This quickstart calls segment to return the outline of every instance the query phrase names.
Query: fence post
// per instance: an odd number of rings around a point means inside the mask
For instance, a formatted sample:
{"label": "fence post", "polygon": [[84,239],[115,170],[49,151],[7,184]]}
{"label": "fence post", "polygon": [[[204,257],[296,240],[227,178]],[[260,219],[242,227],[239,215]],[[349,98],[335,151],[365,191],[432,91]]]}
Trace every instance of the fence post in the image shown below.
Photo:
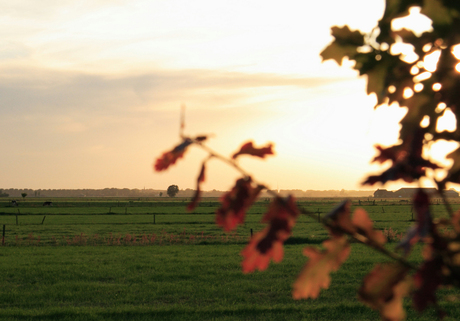
{"label": "fence post", "polygon": [[43,219],[41,223],[43,225],[46,218],[46,214],[43,218]]}
{"label": "fence post", "polygon": [[18,215],[16,215],[16,225],[18,225]]}
{"label": "fence post", "polygon": [[2,240],[2,246],[6,245],[5,244],[5,232],[6,226],[4,223],[3,227]]}
{"label": "fence post", "polygon": [[317,211],[318,212],[314,212],[318,214],[318,222],[321,222],[321,216],[320,215],[322,212],[321,213],[319,207]]}
{"label": "fence post", "polygon": [[253,236],[253,230],[251,227],[250,232],[251,239]]}

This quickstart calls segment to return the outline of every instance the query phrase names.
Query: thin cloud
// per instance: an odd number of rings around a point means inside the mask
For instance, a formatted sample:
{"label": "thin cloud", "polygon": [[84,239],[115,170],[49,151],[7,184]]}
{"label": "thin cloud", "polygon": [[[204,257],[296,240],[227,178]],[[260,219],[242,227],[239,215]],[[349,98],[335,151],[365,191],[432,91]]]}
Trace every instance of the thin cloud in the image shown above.
{"label": "thin cloud", "polygon": [[204,107],[210,102],[214,104],[217,96],[222,95],[224,104],[240,98],[247,98],[249,94],[246,90],[267,87],[295,87],[308,89],[317,88],[325,85],[345,80],[341,78],[306,78],[290,77],[271,74],[247,74],[243,73],[201,70],[167,71],[159,71],[136,75],[119,76],[26,68],[5,69],[0,72],[0,92],[3,107],[0,114],[14,114],[34,111],[59,113],[66,111],[88,111],[95,113],[108,110],[115,112],[142,110],[146,108],[150,110],[165,109],[162,106],[172,102],[201,99]]}

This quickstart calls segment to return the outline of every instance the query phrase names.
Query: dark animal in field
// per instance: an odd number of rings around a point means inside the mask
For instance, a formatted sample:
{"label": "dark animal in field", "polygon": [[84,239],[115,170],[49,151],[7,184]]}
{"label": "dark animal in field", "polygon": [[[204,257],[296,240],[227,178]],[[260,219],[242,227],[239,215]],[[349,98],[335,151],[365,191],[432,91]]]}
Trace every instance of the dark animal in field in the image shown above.
{"label": "dark animal in field", "polygon": [[11,206],[18,206],[18,202],[16,200],[12,200],[11,202]]}
{"label": "dark animal in field", "polygon": [[52,206],[52,202],[51,201],[48,201],[44,202],[42,206]]}

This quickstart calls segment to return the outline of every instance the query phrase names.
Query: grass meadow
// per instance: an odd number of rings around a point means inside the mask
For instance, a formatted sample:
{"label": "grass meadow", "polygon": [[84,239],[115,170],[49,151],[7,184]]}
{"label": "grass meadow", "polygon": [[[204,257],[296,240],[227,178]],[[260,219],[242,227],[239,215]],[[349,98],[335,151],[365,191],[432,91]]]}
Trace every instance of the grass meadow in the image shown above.
{"label": "grass meadow", "polygon": [[[232,233],[225,233],[214,224],[214,213],[218,205],[216,199],[207,199],[192,213],[185,212],[186,199],[53,199],[53,207],[42,207],[43,200],[30,198],[20,202],[18,207],[13,207],[7,199],[0,201],[0,224],[5,226],[5,239],[0,251],[0,320],[379,320],[379,314],[357,301],[356,292],[362,279],[377,262],[386,261],[385,257],[359,244],[353,244],[350,257],[339,271],[333,274],[330,288],[322,292],[317,300],[293,300],[291,296],[292,283],[306,261],[301,249],[308,245],[318,245],[328,236],[320,224],[309,218],[301,217],[285,247],[285,259],[280,264],[271,264],[267,271],[244,275],[241,271],[241,252],[250,237],[251,229],[255,232],[261,229],[260,219],[268,204],[268,200],[261,200],[250,210],[245,224]],[[381,200],[353,199],[353,205],[365,207],[376,226],[390,236],[389,248],[394,247],[400,236],[412,223],[411,204],[405,200]],[[460,292],[455,289],[446,289],[439,293],[441,304],[449,313],[447,320],[460,320]],[[299,202],[311,211],[323,216],[341,200],[335,199],[304,199]],[[421,315],[414,312],[407,300],[408,320],[432,320],[437,316],[432,309]],[[444,205],[434,200],[431,211],[438,217],[447,217]],[[410,256],[413,261],[419,260],[420,247]],[[459,209],[460,205],[453,203],[454,209]]]}

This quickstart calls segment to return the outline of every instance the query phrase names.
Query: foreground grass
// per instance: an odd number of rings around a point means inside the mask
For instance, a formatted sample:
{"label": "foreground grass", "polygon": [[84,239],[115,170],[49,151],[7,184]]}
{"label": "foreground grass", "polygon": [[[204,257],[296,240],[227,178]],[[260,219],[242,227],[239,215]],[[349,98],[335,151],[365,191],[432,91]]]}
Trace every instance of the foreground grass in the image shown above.
{"label": "foreground grass", "polygon": [[[239,253],[243,246],[230,244],[182,245],[139,247],[134,246],[36,247],[3,247],[0,256],[0,320],[375,320],[379,318],[378,314],[364,306],[356,299],[356,291],[362,278],[382,257],[357,244],[353,245],[352,255],[339,272],[333,274],[333,279],[330,289],[323,291],[318,299],[296,301],[291,298],[291,284],[306,260],[301,254],[302,245],[286,245],[286,259],[282,263],[273,265],[266,271],[246,275],[241,273]],[[455,292],[443,292],[441,296],[452,300],[443,303],[450,314],[449,320],[460,319],[460,312],[455,301]],[[410,311],[409,320],[431,320],[436,317],[432,310],[420,316]]]}
{"label": "foreground grass", "polygon": [[[362,279],[383,257],[358,244],[354,244],[351,256],[340,271],[333,274],[330,289],[322,292],[317,300],[294,301],[291,296],[291,285],[307,259],[300,254],[303,246],[320,244],[327,236],[327,232],[317,221],[301,216],[293,232],[293,237],[287,241],[285,260],[280,264],[272,264],[267,271],[245,275],[241,273],[239,253],[248,240],[251,228],[256,232],[264,226],[260,224],[261,214],[266,210],[267,202],[259,201],[247,216],[245,224],[234,233],[226,234],[214,223],[214,213],[219,203],[215,200],[205,202],[193,213],[185,213],[185,200],[165,201],[122,202],[116,199],[78,202],[70,200],[56,200],[53,208],[43,208],[40,202],[25,202],[15,209],[6,202],[0,204],[0,223],[6,225],[5,246],[0,247],[0,320],[378,320],[380,315],[359,303],[355,295]],[[361,203],[379,229],[391,228],[399,233],[404,232],[412,223],[411,205],[400,200],[379,201],[374,206],[372,201],[354,200],[355,207]],[[460,320],[458,290],[440,292],[440,301],[451,316],[445,320]],[[340,200],[304,200],[304,206],[323,215],[335,206]],[[407,300],[408,320],[433,320],[436,316],[433,309],[420,316],[412,311]],[[437,218],[446,216],[444,205],[432,205],[432,211]],[[155,242],[139,244],[143,235],[151,236],[156,234]],[[131,242],[134,235],[138,243]],[[127,234],[131,241],[126,242]]]}

